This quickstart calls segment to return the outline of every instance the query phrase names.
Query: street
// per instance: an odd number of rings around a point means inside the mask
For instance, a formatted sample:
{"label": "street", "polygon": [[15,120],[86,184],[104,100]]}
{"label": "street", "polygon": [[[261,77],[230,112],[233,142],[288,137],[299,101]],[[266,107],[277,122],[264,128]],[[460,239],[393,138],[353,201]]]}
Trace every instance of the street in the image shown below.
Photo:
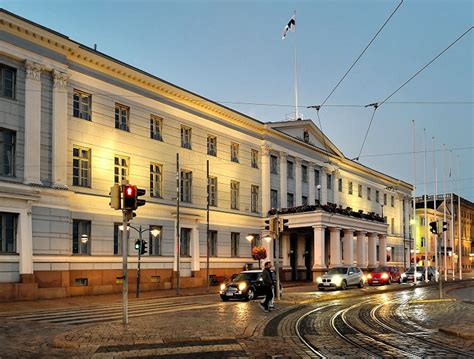
{"label": "street", "polygon": [[[295,358],[306,357],[472,357],[474,353],[473,333],[474,313],[472,309],[472,280],[445,283],[446,301],[429,301],[438,298],[437,285],[393,284],[389,286],[354,288],[343,291],[318,292],[310,285],[287,288],[284,298],[276,304],[278,309],[266,314],[259,308],[257,300],[249,302],[239,301],[222,302],[217,294],[161,298],[151,297],[130,301],[129,313],[130,323],[125,329],[121,321],[121,302],[117,296],[114,301],[107,297],[84,298],[2,304],[0,308],[0,339],[3,344],[0,350],[1,358],[26,357],[92,357],[96,358],[127,357],[188,357],[203,358],[242,357],[261,358],[274,356]],[[460,332],[467,336],[459,337],[451,334]]]}

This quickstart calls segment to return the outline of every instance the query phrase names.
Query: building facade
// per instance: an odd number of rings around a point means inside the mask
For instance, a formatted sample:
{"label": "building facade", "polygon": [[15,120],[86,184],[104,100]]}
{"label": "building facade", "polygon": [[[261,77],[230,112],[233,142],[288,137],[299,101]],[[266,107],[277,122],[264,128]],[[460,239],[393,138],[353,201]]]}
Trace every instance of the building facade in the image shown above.
{"label": "building facade", "polygon": [[[445,265],[450,274],[458,272],[460,263],[463,272],[470,272],[472,269],[472,244],[474,241],[474,234],[473,230],[474,220],[474,204],[471,202],[455,194],[448,193],[446,196],[440,195],[436,196],[436,206],[433,195],[427,196],[426,217],[425,212],[424,197],[416,197],[416,212],[417,216],[416,225],[416,243],[417,257],[421,265],[427,257],[428,265],[434,265],[434,258],[436,251],[436,247],[435,234],[430,232],[430,223],[435,222],[435,206],[436,208],[436,221],[438,224],[438,233],[442,231],[442,222],[446,222],[446,230],[440,237],[441,241],[440,245],[442,254],[444,257],[444,242],[446,239],[446,249],[447,259],[442,261],[441,266],[444,272]],[[461,258],[459,255],[459,246],[461,242]],[[444,216],[446,211],[446,221]]]}
{"label": "building facade", "polygon": [[[210,275],[228,276],[255,262],[251,257],[252,246],[265,245],[268,254],[274,253],[274,243],[259,240],[264,221],[271,209],[280,209],[290,228],[282,233],[279,251],[285,279],[315,279],[315,274],[335,265],[355,263],[365,269],[389,262],[399,266],[406,263],[411,185],[347,159],[327,137],[309,120],[264,123],[211,101],[78,43],[61,34],[2,10],[0,18],[0,300],[47,298],[119,292],[122,263],[121,213],[110,208],[110,186],[126,181],[146,190],[146,205],[138,209],[130,231],[129,256],[130,280],[132,284],[138,256],[133,244],[141,225],[149,250],[141,259],[143,291],[174,287],[178,259],[176,251],[177,223],[176,197],[178,185],[181,206],[179,218],[181,286],[200,286],[206,283],[207,228],[206,213],[208,183],[210,210]],[[252,244],[246,240],[247,234],[255,234]],[[150,234],[154,228],[160,231],[156,238]],[[207,160],[210,170],[207,177]]]}

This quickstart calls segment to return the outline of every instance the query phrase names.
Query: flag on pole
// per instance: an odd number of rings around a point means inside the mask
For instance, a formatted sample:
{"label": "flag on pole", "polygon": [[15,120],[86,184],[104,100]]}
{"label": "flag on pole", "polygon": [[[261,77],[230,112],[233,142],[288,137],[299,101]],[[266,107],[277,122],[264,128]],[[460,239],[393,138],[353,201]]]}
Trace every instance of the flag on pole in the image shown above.
{"label": "flag on pole", "polygon": [[286,26],[284,28],[282,35],[282,40],[285,39],[286,35],[287,35],[288,31],[295,31],[296,21],[295,15],[293,15]]}

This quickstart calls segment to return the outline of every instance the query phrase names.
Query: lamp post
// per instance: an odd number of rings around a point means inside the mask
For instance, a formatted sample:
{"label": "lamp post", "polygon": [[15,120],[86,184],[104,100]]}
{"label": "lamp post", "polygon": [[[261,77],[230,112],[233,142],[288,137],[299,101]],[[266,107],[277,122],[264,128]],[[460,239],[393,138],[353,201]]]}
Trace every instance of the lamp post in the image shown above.
{"label": "lamp post", "polygon": [[319,183],[316,187],[318,192],[318,204],[321,205],[321,198],[320,196],[321,186]]}
{"label": "lamp post", "polygon": [[[142,235],[143,233],[150,232],[155,238],[160,234],[160,230],[156,228],[152,229],[153,230],[147,229],[142,229],[142,228],[141,224],[138,229],[130,225],[127,227],[127,231],[130,228],[134,229],[139,235],[139,242],[140,244],[138,250],[138,254],[137,275],[136,294],[136,298],[140,297],[139,296],[140,286],[140,268],[141,252],[143,244]],[[119,230],[123,231],[123,225],[119,225]]]}

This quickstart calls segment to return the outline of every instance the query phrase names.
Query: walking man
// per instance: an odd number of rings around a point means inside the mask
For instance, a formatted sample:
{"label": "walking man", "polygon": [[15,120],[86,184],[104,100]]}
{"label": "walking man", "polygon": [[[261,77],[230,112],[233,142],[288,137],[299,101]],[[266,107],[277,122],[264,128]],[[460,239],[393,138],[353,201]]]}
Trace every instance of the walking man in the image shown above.
{"label": "walking man", "polygon": [[273,281],[271,271],[270,272],[271,266],[271,262],[267,261],[264,266],[264,270],[262,272],[262,279],[263,281],[262,286],[263,291],[265,294],[265,300],[263,303],[259,303],[260,307],[266,312],[269,312],[269,304],[273,297],[272,289]]}

